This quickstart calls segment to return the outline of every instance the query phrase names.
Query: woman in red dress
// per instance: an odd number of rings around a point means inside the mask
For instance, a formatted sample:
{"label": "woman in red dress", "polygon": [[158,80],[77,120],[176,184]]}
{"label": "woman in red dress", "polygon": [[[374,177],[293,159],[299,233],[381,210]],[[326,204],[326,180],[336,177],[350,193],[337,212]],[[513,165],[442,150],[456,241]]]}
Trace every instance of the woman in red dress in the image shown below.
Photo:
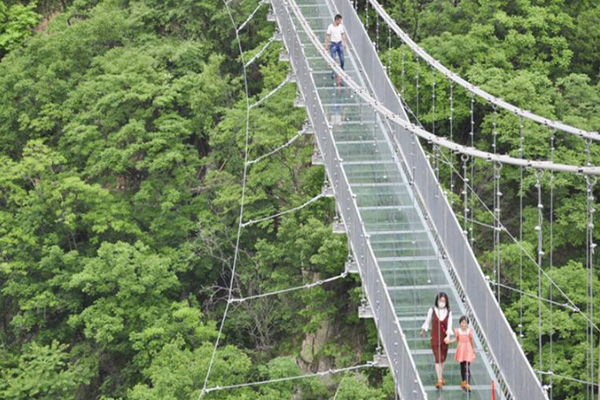
{"label": "woman in red dress", "polygon": [[440,390],[445,383],[443,373],[444,365],[447,357],[448,347],[448,342],[452,333],[452,317],[448,297],[446,293],[440,292],[436,296],[434,304],[428,311],[427,317],[422,327],[421,336],[424,336],[431,326],[430,344],[434,355],[435,363],[435,369],[438,381],[435,386]]}

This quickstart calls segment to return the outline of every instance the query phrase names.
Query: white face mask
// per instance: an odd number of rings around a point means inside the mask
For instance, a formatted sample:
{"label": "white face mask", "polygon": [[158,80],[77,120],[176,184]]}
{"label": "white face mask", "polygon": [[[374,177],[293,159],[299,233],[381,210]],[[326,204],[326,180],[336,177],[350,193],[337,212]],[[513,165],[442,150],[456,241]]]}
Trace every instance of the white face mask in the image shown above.
{"label": "white face mask", "polygon": [[439,302],[438,303],[438,308],[442,309],[446,307],[446,303],[442,301],[441,301]]}

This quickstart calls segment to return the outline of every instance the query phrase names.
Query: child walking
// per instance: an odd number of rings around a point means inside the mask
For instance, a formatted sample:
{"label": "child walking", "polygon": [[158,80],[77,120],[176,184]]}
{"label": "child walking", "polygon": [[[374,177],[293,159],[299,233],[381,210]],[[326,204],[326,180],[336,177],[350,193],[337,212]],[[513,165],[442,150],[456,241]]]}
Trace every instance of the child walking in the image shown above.
{"label": "child walking", "polygon": [[475,359],[475,353],[473,337],[473,329],[469,327],[469,321],[468,317],[463,315],[459,318],[460,328],[455,329],[455,337],[448,340],[448,343],[458,342],[456,351],[455,360],[459,362],[461,367],[461,375],[462,379],[461,388],[469,392],[471,391],[470,380],[470,365]]}

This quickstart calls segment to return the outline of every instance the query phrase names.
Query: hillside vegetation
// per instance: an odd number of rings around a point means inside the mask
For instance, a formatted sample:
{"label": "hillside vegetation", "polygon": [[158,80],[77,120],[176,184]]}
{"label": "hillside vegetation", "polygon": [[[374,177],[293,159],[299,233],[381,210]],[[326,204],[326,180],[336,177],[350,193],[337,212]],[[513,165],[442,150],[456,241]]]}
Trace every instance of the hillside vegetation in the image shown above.
{"label": "hillside vegetation", "polygon": [[[10,400],[41,399],[196,399],[200,393],[225,306],[234,261],[247,134],[249,160],[267,153],[294,137],[305,123],[305,111],[292,105],[297,90],[292,83],[251,112],[247,133],[244,63],[274,34],[275,24],[267,22],[265,5],[239,35],[245,54],[242,59],[228,10],[220,0],[170,0],[24,1],[0,0],[0,398]],[[432,54],[460,74],[494,94],[528,109],[591,130],[599,130],[600,6],[593,1],[539,0],[400,1],[389,1],[389,10],[403,27]],[[331,283],[284,295],[232,304],[209,382],[210,387],[279,378],[359,364],[371,359],[378,343],[373,322],[359,320],[356,311],[362,295],[358,277],[350,276]],[[346,237],[331,233],[336,210],[333,199],[321,199],[302,210],[243,228],[235,278],[236,298],[306,284],[342,273],[348,253]],[[254,220],[299,206],[322,191],[324,168],[310,165],[314,139],[303,135],[297,142],[248,168],[243,220]],[[556,183],[553,277],[583,310],[586,302],[585,239],[585,198],[580,177],[564,177]],[[368,369],[363,372],[209,393],[209,399],[393,399],[393,382],[385,369]],[[586,380],[586,323],[568,310],[554,308],[552,330],[544,318],[544,369],[549,369],[550,335],[555,373]],[[287,76],[290,66],[278,59],[282,44],[276,41],[247,71],[250,104],[267,94]],[[524,348],[533,363],[537,363],[538,332],[536,299],[524,300]],[[532,179],[527,181],[525,248],[535,250],[536,205]],[[518,287],[518,248],[504,241],[505,283]],[[566,380],[556,384],[554,399],[584,399],[585,386]],[[259,3],[255,0],[231,2],[232,18],[240,25]],[[480,231],[476,244],[483,267],[489,269],[491,234]],[[519,179],[513,175],[504,185],[506,211],[518,203]],[[557,157],[573,162],[581,161],[585,145],[573,139]],[[520,322],[518,296],[505,292],[505,311],[515,328]],[[532,139],[526,143],[528,153],[548,157],[548,146]],[[529,267],[523,281],[527,291],[537,292],[537,273]],[[481,173],[477,186],[482,195],[491,192],[490,178]],[[490,119],[483,106],[478,108],[478,129],[484,131]],[[503,146],[510,150],[519,138],[513,125]],[[457,125],[468,126],[468,109],[457,109]],[[445,115],[422,114],[425,125]],[[511,214],[506,223],[515,228],[518,215]],[[401,49],[395,42],[392,57],[398,61]],[[393,75],[399,78],[399,64],[394,62]],[[594,270],[594,292],[600,289]],[[600,161],[595,147],[591,159]],[[449,134],[441,124],[439,134]]]}

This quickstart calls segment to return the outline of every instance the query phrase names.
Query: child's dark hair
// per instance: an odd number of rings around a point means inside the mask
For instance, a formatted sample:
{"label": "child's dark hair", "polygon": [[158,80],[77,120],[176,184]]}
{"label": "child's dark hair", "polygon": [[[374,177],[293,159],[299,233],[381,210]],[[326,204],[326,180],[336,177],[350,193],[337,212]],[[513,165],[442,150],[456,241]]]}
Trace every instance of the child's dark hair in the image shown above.
{"label": "child's dark hair", "polygon": [[462,323],[464,320],[467,324],[469,323],[469,319],[466,315],[462,315],[459,319],[459,323]]}
{"label": "child's dark hair", "polygon": [[342,15],[340,14],[336,14],[334,18],[334,20],[340,20],[342,19]]}

